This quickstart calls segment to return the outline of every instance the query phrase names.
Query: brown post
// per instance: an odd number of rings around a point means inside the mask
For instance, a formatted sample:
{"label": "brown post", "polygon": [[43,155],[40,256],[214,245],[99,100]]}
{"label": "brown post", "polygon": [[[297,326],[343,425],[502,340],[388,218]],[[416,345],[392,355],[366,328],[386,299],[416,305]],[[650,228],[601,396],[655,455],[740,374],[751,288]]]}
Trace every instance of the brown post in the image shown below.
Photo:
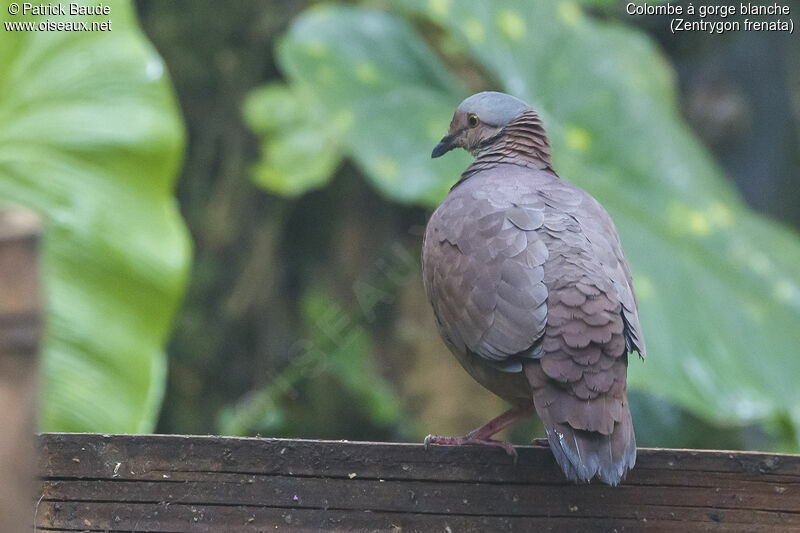
{"label": "brown post", "polygon": [[0,530],[4,533],[30,532],[33,528],[34,483],[36,446],[35,442],[37,386],[37,357],[40,333],[40,307],[37,256],[40,227],[39,218],[30,211],[14,207],[5,207],[0,213]]}

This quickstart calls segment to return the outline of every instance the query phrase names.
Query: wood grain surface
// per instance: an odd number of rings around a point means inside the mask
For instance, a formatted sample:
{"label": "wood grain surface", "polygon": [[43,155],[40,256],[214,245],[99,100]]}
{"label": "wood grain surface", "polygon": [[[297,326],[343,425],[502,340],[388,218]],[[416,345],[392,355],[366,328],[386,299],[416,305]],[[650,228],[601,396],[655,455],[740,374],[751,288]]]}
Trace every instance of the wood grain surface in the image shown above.
{"label": "wood grain surface", "polygon": [[580,485],[566,483],[548,448],[520,447],[517,465],[500,449],[432,447],[426,450],[423,445],[199,436],[48,434],[40,435],[41,490],[34,520],[39,531],[239,532],[340,530],[345,531],[682,531],[741,531],[751,532],[800,531],[800,456],[746,452],[640,449],[636,467],[619,488],[596,483]]}

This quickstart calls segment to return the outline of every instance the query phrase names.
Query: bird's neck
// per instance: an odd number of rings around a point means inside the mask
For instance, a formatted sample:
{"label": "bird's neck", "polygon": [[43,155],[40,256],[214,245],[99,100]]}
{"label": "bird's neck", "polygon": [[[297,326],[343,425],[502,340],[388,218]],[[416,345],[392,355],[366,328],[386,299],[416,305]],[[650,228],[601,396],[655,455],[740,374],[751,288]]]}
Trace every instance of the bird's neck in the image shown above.
{"label": "bird's neck", "polygon": [[475,161],[465,170],[460,181],[464,180],[476,172],[503,164],[514,164],[554,172],[551,163],[550,146],[540,118],[534,110],[528,110],[512,121],[501,130],[496,137],[487,140],[475,150]]}

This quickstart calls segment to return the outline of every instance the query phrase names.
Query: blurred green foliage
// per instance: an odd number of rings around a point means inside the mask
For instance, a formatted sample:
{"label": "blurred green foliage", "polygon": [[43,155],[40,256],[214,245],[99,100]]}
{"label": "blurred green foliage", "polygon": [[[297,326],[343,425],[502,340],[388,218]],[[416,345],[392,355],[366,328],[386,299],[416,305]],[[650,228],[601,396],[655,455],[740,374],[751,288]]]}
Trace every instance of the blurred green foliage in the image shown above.
{"label": "blurred green foliage", "polygon": [[[437,338],[418,276],[419,225],[470,161],[463,151],[433,162],[428,158],[461,98],[482,89],[500,89],[524,97],[541,111],[554,146],[555,168],[602,200],[617,222],[634,269],[651,359],[631,364],[632,405],[640,444],[741,448],[765,448],[764,432],[741,424],[757,423],[783,440],[765,446],[795,449],[800,417],[797,357],[800,262],[796,235],[748,211],[679,116],[673,69],[644,33],[632,28],[610,0],[555,2],[424,0],[365,3],[382,9],[319,3],[285,25],[307,2],[232,3],[221,13],[216,2],[197,2],[189,12],[181,4],[140,0],[136,5],[176,79],[193,141],[178,195],[198,250],[190,295],[172,338],[168,397],[159,426],[162,431],[406,440],[430,432],[464,431],[502,408],[463,373]],[[45,217],[44,264],[48,328],[45,341],[42,426],[47,430],[127,432],[152,430],[164,391],[166,360],[163,348],[186,281],[190,245],[172,196],[183,148],[183,128],[162,61],[139,30],[130,2],[113,2],[114,29],[111,33],[5,32],[0,36],[0,199],[33,207]],[[255,184],[278,195],[259,194],[242,179],[249,165]],[[513,437],[524,443],[536,429],[530,424],[516,428]]]}
{"label": "blurred green foliage", "polygon": [[272,434],[275,430],[289,426],[283,401],[305,382],[323,376],[335,379],[342,387],[345,394],[349,396],[354,411],[364,411],[364,416],[376,424],[386,426],[397,421],[401,412],[393,390],[389,384],[371,369],[369,333],[360,322],[360,310],[347,312],[334,303],[336,299],[322,290],[315,290],[304,296],[302,303],[305,325],[304,336],[292,345],[290,357],[293,363],[253,397],[249,397],[236,409],[228,409],[221,412],[220,427],[222,434],[239,435],[254,431]]}
{"label": "blurred green foliage", "polygon": [[[189,242],[173,196],[173,186],[180,164],[184,141],[182,124],[162,60],[141,32],[130,2],[113,2],[113,32],[0,32],[0,199],[30,207],[42,214],[46,225],[43,247],[43,268],[46,305],[46,334],[43,348],[44,398],[41,410],[41,428],[50,431],[145,432],[153,430],[164,393],[166,362],[164,347],[185,284],[190,253]],[[58,17],[18,16],[15,21],[62,20]],[[1,21],[13,20],[4,10]]]}
{"label": "blurred green foliage", "polygon": [[[248,122],[260,136],[264,156],[254,169],[256,183],[278,194],[295,195],[326,184],[343,158],[350,158],[381,194],[395,202],[435,206],[468,163],[466,153],[430,162],[430,149],[446,131],[453,109],[463,97],[477,89],[503,90],[526,99],[541,113],[553,145],[554,165],[561,175],[586,189],[608,208],[618,227],[633,269],[650,359],[630,364],[629,386],[670,399],[701,418],[722,424],[765,422],[784,431],[782,447],[800,446],[800,360],[795,356],[800,338],[800,241],[795,234],[747,209],[717,166],[679,116],[672,70],[644,33],[617,23],[600,21],[586,15],[579,3],[565,2],[406,0],[392,3],[393,11],[332,4],[314,6],[296,19],[277,46],[277,60],[288,84],[255,89],[243,107]],[[433,28],[423,39],[411,21]],[[322,159],[311,156],[324,146]]]}

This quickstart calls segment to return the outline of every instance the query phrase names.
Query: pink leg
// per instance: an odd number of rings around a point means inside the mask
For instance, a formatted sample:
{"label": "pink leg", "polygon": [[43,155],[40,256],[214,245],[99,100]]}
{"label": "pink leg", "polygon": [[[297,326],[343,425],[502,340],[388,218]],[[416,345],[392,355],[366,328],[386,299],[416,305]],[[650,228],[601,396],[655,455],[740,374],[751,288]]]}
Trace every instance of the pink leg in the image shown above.
{"label": "pink leg", "polygon": [[431,444],[451,446],[470,445],[485,445],[501,447],[516,460],[517,454],[512,444],[508,442],[490,438],[503,429],[514,423],[520,419],[531,415],[533,407],[526,408],[513,408],[493,419],[483,426],[470,432],[463,436],[459,437],[449,437],[429,435],[425,438],[424,443],[427,448]]}

